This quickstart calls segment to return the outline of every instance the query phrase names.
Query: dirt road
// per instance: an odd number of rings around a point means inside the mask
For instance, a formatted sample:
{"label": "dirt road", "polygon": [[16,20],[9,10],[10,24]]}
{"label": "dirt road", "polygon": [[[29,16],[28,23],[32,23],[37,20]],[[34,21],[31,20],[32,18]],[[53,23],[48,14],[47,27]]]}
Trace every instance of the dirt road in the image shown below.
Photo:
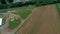
{"label": "dirt road", "polygon": [[24,25],[19,29],[18,34],[60,34],[59,32],[60,32],[59,26],[60,28],[59,24],[60,25],[59,21],[60,23],[59,18],[59,17],[56,6],[54,3],[53,5],[49,5],[43,6],[40,7],[35,10],[33,11],[35,11],[30,18],[26,21]]}

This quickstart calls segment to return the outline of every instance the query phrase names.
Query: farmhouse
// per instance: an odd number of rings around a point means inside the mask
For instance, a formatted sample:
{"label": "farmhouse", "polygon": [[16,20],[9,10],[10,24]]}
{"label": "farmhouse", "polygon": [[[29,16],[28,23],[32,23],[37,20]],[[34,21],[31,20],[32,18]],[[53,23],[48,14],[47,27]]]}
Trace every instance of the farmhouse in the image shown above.
{"label": "farmhouse", "polygon": [[2,18],[0,18],[0,27],[2,24]]}

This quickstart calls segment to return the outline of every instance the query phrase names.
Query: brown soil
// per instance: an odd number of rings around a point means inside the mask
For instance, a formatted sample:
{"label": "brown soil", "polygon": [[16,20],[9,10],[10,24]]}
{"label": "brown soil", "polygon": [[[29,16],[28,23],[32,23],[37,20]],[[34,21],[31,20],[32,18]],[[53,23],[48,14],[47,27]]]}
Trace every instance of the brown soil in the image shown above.
{"label": "brown soil", "polygon": [[30,18],[24,23],[26,24],[22,24],[24,25],[19,29],[18,34],[60,34],[59,32],[60,32],[60,29],[59,31],[57,25],[58,26],[60,26],[56,24],[59,24],[59,18],[58,20],[59,16],[56,8],[56,5],[54,3],[53,5],[49,5],[43,6],[40,7],[35,10],[34,11],[34,12]]}

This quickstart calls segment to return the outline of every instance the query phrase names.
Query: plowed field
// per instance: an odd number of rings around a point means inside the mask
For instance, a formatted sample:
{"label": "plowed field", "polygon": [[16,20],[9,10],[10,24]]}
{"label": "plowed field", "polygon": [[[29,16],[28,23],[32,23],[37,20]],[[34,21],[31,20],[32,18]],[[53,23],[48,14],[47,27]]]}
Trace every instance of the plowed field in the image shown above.
{"label": "plowed field", "polygon": [[25,23],[26,24],[22,24],[24,25],[19,29],[18,34],[60,34],[60,21],[58,12],[55,4],[51,5],[42,6],[40,7],[35,10],[34,11],[34,12],[31,16]]}

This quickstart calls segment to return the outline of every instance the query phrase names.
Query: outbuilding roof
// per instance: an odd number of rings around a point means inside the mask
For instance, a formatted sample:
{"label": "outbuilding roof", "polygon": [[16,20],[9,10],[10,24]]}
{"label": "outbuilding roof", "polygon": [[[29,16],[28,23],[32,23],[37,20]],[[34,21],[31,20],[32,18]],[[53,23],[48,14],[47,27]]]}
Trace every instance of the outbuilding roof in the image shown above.
{"label": "outbuilding roof", "polygon": [[2,18],[0,18],[0,25],[2,25]]}

